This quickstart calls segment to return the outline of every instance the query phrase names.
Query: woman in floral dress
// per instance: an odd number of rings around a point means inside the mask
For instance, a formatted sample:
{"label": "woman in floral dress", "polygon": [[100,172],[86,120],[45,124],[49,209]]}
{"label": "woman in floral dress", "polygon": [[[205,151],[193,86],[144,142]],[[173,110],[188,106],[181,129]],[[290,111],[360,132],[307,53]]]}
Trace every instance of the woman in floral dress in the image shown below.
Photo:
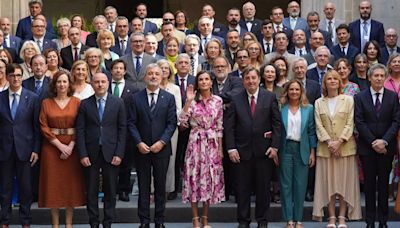
{"label": "woman in floral dress", "polygon": [[187,87],[187,97],[185,105],[179,116],[180,126],[191,126],[191,130],[185,160],[184,169],[182,199],[185,203],[190,202],[192,207],[193,219],[193,227],[200,227],[197,203],[203,201],[202,216],[201,222],[205,228],[209,228],[208,221],[208,210],[209,204],[219,203],[225,200],[223,168],[222,163],[223,150],[222,149],[222,135],[223,103],[222,99],[211,92],[212,84],[211,75],[205,71],[200,71],[197,75],[195,85]]}

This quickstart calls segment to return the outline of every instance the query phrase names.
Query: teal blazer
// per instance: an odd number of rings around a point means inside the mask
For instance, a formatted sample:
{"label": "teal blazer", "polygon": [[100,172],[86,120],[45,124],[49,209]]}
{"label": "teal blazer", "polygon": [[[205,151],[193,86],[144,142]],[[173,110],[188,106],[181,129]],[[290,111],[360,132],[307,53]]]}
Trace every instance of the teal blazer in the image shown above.
{"label": "teal blazer", "polygon": [[[304,107],[302,106],[300,107],[301,115],[301,129],[300,148],[301,158],[304,164],[304,165],[308,165],[310,153],[311,148],[317,148],[317,140],[315,128],[314,113],[314,107],[310,104]],[[282,128],[283,126],[282,133],[281,145],[279,153],[286,153],[286,138],[287,134],[286,134],[288,126],[288,119],[289,105],[287,104],[281,107],[281,118],[283,123]]]}

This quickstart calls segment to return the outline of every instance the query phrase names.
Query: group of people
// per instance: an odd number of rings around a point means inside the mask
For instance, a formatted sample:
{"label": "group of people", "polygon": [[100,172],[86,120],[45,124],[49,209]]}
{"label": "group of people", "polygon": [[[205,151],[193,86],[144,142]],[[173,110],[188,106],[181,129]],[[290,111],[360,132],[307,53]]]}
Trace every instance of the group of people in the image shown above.
{"label": "group of people", "polygon": [[[9,228],[14,176],[19,186],[20,220],[23,227],[30,227],[31,219],[30,204],[37,199],[39,207],[50,208],[53,228],[59,227],[60,208],[66,208],[66,227],[73,227],[73,207],[86,205],[90,227],[110,227],[115,219],[116,200],[128,201],[132,186],[130,174],[134,166],[137,173],[139,190],[138,213],[141,228],[148,228],[153,220],[156,228],[164,228],[166,201],[175,199],[180,191],[183,202],[192,204],[192,226],[209,228],[208,211],[210,205],[225,201],[235,195],[239,228],[249,228],[251,223],[250,208],[252,195],[256,196],[255,218],[259,228],[267,227],[270,201],[281,202],[283,219],[287,228],[302,227],[304,200],[313,201],[313,218],[320,221],[324,218],[324,207],[328,208],[328,228],[347,228],[346,220],[362,220],[360,186],[365,194],[367,228],[374,228],[377,220],[380,228],[387,227],[389,198],[395,196],[397,182],[400,177],[398,135],[400,116],[400,49],[397,45],[397,34],[394,28],[384,29],[383,24],[371,18],[372,6],[368,0],[359,3],[360,18],[348,24],[335,17],[335,5],[329,1],[324,7],[325,19],[314,11],[300,18],[300,6],[295,0],[288,3],[286,19],[282,7],[272,7],[270,18],[263,20],[255,19],[256,7],[252,2],[243,3],[242,10],[234,7],[227,11],[225,24],[216,21],[212,4],[203,5],[201,18],[192,30],[187,27],[188,19],[184,11],[164,12],[160,29],[147,18],[147,6],[143,3],[137,4],[131,23],[112,6],[105,7],[104,14],[93,17],[94,33],[85,32],[85,18],[77,14],[57,20],[57,37],[49,20],[42,13],[42,0],[30,0],[30,15],[19,21],[15,36],[11,33],[11,19],[0,17],[0,139],[0,195],[2,228]],[[99,188],[104,194],[104,220],[99,219]],[[155,205],[154,220],[150,216],[151,200]],[[400,209],[400,197],[395,205]],[[202,202],[201,214],[198,206]]]}

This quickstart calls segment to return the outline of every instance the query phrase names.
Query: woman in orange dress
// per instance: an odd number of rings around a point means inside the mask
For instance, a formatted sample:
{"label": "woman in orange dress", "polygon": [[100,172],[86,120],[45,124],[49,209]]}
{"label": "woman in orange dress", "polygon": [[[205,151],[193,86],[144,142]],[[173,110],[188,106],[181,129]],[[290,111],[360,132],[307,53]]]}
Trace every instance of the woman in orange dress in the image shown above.
{"label": "woman in orange dress", "polygon": [[40,183],[39,181],[39,207],[51,208],[51,212],[53,228],[59,228],[59,208],[66,207],[66,228],[72,228],[73,207],[85,205],[85,187],[82,168],[79,159],[79,155],[75,150],[75,131],[74,126],[80,103],[79,99],[73,96],[73,90],[70,76],[67,72],[59,71],[54,76],[49,88],[50,98],[44,100],[41,107],[40,118],[40,123],[43,136],[43,142],[41,154]]}

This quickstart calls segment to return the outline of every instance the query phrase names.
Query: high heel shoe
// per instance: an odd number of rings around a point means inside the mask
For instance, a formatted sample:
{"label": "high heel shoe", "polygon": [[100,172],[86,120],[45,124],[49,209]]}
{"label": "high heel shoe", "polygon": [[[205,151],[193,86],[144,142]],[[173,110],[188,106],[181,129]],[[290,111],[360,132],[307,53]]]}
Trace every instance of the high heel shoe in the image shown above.
{"label": "high heel shoe", "polygon": [[[338,216],[339,222],[338,228],[347,228],[347,226],[345,222],[346,222],[346,217],[342,216]],[[340,223],[340,220],[344,220],[344,223]]]}
{"label": "high heel shoe", "polygon": [[303,228],[303,226],[302,222],[297,221],[295,225],[296,228]]}
{"label": "high heel shoe", "polygon": [[295,223],[292,221],[288,221],[286,227],[287,228],[294,228]]}
{"label": "high heel shoe", "polygon": [[[326,227],[327,228],[336,228],[336,217],[334,216],[328,218],[328,223]],[[333,224],[332,222],[333,219]]]}
{"label": "high heel shoe", "polygon": [[212,228],[208,223],[208,217],[206,216],[202,216],[201,215],[202,219],[203,228]]}
{"label": "high heel shoe", "polygon": [[200,228],[199,223],[200,225],[199,217],[193,217],[192,220],[193,228]]}

